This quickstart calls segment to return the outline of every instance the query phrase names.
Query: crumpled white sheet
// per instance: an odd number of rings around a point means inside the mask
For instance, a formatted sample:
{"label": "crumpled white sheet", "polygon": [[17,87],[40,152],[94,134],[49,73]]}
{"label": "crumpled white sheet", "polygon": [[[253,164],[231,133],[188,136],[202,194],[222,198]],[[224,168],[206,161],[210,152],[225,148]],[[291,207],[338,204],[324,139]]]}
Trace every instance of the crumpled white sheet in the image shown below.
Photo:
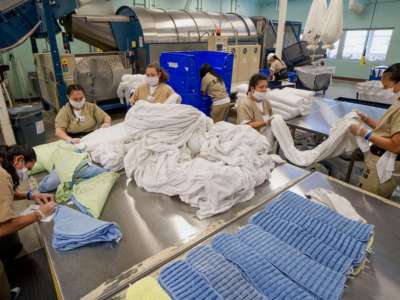
{"label": "crumpled white sheet", "polygon": [[329,137],[323,142],[313,149],[304,151],[297,150],[289,129],[282,117],[278,115],[273,117],[271,124],[272,131],[279,144],[281,149],[288,160],[294,164],[300,166],[309,166],[315,163],[323,160],[327,158],[336,157],[344,153],[352,152],[358,147],[366,148],[366,141],[360,138],[356,139],[349,131],[349,128],[352,124],[359,123],[359,117],[355,112],[351,112],[341,119],[337,121],[331,129]]}
{"label": "crumpled white sheet", "polygon": [[301,115],[307,115],[314,100],[314,92],[309,91],[305,91],[292,88],[285,88],[280,90],[278,89],[268,91],[267,98],[271,104],[274,115],[280,115],[286,120],[294,118]]}
{"label": "crumpled white sheet", "polygon": [[277,156],[267,154],[272,149],[265,137],[247,125],[237,125],[221,122],[214,125],[211,119],[207,117],[199,111],[187,105],[174,105],[162,106],[139,102],[129,112],[126,119],[132,141],[127,147],[128,151],[124,159],[126,175],[135,179],[137,185],[150,192],[158,192],[172,196],[179,195],[180,199],[194,207],[200,208],[197,213],[198,218],[205,218],[225,211],[237,203],[249,200],[254,196],[254,188],[268,179],[275,164],[284,162]]}
{"label": "crumpled white sheet", "polygon": [[119,85],[117,90],[117,94],[120,100],[129,103],[130,98],[133,94],[137,88],[137,87],[143,83],[144,83],[145,75],[143,74],[126,74],[122,76],[121,81]]}
{"label": "crumpled white sheet", "polygon": [[317,188],[310,191],[305,194],[310,197],[315,202],[326,206],[334,210],[340,214],[352,220],[359,222],[366,223],[366,220],[361,216],[357,212],[352,205],[349,200],[329,190],[321,188]]}
{"label": "crumpled white sheet", "polygon": [[395,169],[395,163],[397,155],[398,154],[391,153],[393,152],[386,151],[379,159],[376,166],[378,175],[381,184],[391,179],[393,172]]}

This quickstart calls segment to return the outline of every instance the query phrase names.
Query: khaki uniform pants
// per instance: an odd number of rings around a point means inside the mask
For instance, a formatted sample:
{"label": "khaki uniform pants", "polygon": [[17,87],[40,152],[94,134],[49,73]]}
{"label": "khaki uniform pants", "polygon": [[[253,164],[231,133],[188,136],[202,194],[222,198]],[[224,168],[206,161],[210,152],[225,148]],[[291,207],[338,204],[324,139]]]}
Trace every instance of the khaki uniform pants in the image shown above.
{"label": "khaki uniform pants", "polygon": [[395,161],[395,169],[392,178],[384,183],[380,183],[377,171],[376,165],[380,157],[368,152],[365,157],[366,170],[361,178],[360,183],[361,188],[370,192],[376,194],[385,198],[390,198],[397,186],[400,182],[400,161]]}
{"label": "khaki uniform pants", "polygon": [[9,284],[5,271],[4,267],[1,261],[0,262],[0,299],[3,300],[9,300],[11,297],[10,289]]}
{"label": "khaki uniform pants", "polygon": [[224,121],[229,111],[230,107],[230,103],[224,103],[226,104],[218,105],[213,105],[211,111],[211,117],[215,123],[219,122],[220,121]]}

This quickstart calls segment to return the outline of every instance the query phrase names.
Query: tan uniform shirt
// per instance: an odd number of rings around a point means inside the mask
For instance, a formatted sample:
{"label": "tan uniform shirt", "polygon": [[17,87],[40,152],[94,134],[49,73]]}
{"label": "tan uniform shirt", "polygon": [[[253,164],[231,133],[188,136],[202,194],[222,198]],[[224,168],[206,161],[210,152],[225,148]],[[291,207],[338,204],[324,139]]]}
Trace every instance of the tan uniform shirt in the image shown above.
{"label": "tan uniform shirt", "polygon": [[136,101],[141,100],[145,100],[150,102],[159,103],[164,103],[174,92],[172,88],[167,84],[163,83],[160,83],[156,88],[153,94],[151,96],[149,85],[145,83],[141,85],[135,90],[135,94],[131,97],[130,102],[133,105]]}
{"label": "tan uniform shirt", "polygon": [[286,65],[280,61],[278,60],[274,60],[271,64],[270,69],[274,74],[277,73],[283,69],[287,68],[286,67]]}
{"label": "tan uniform shirt", "polygon": [[226,89],[224,82],[220,82],[215,76],[210,73],[207,73],[203,78],[201,82],[201,90],[203,94],[208,94],[209,97],[214,101],[224,99],[228,97]]}
{"label": "tan uniform shirt", "polygon": [[86,102],[83,108],[80,112],[82,119],[79,119],[75,114],[70,104],[64,105],[57,115],[55,122],[55,127],[65,129],[67,133],[81,133],[90,132],[94,130],[101,125],[104,121],[104,119],[109,115],[106,113],[94,103]]}
{"label": "tan uniform shirt", "polygon": [[264,111],[262,112],[258,107],[255,101],[254,101],[249,97],[246,98],[241,101],[240,100],[237,110],[237,123],[240,124],[246,123],[264,121],[263,116],[270,115],[272,115],[272,111],[270,103],[267,100],[263,101],[263,105]]}
{"label": "tan uniform shirt", "polygon": [[396,103],[392,105],[391,105],[379,121],[376,128],[372,131],[376,134],[380,136],[389,138],[400,131],[400,103]]}
{"label": "tan uniform shirt", "polygon": [[0,223],[5,222],[15,217],[15,216],[12,205],[14,199],[14,195],[13,184],[12,179],[8,172],[1,167],[0,168]]}

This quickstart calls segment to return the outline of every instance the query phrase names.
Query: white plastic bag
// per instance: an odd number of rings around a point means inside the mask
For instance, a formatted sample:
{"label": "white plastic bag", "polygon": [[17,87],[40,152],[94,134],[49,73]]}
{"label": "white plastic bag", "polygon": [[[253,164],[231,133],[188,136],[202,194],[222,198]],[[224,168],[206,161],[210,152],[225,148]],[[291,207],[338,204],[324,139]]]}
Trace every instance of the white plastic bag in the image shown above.
{"label": "white plastic bag", "polygon": [[324,44],[323,47],[327,49],[333,49],[335,42],[339,40],[341,35],[343,31],[343,0],[331,0],[327,13],[325,17],[325,22],[320,24],[323,24],[321,34],[321,40]]}

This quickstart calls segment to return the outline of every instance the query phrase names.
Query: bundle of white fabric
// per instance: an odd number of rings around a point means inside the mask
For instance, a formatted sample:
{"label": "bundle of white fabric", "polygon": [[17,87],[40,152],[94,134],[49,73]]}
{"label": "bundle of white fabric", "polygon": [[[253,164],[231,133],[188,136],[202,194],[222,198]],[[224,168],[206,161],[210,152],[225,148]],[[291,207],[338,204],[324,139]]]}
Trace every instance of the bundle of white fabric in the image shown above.
{"label": "bundle of white fabric", "polygon": [[348,130],[351,125],[359,122],[359,117],[355,112],[351,112],[341,119],[333,126],[327,139],[312,150],[301,151],[296,149],[294,142],[289,129],[285,122],[281,116],[274,116],[271,123],[272,131],[280,146],[286,158],[295,165],[302,166],[309,166],[316,162],[318,162],[328,158],[336,157],[344,153],[348,153],[354,151],[358,146],[363,152],[368,151],[369,147],[368,143],[360,137],[355,138]]}
{"label": "bundle of white fabric", "polygon": [[314,101],[314,91],[308,91],[291,88],[285,88],[281,90],[277,89],[268,91],[267,98],[271,105],[272,109],[274,115],[281,115],[285,121],[286,120],[294,118],[298,116],[308,114],[313,101]]}
{"label": "bundle of white fabric", "polygon": [[389,94],[387,90],[384,89],[382,84],[381,81],[373,80],[372,81],[368,81],[362,82],[356,84],[356,89],[359,95],[359,99],[369,101],[383,103],[388,104],[392,104],[393,101],[391,97],[390,98],[391,94]]}
{"label": "bundle of white fabric", "polygon": [[199,218],[203,218],[226,211],[236,203],[246,201],[252,198],[254,194],[254,188],[268,179],[275,164],[283,162],[278,156],[268,154],[271,148],[265,137],[248,126],[233,125],[225,122],[220,122],[214,125],[212,120],[191,106],[183,105],[157,105],[140,101],[128,113],[125,122],[128,127],[131,141],[127,146],[128,151],[124,160],[127,177],[133,177],[137,185],[150,192],[158,192],[172,196],[179,195],[180,199],[194,207],[200,208],[197,213]]}
{"label": "bundle of white fabric", "polygon": [[119,85],[117,90],[117,94],[121,101],[123,101],[127,103],[129,103],[130,98],[140,84],[144,83],[145,75],[141,74],[126,74],[122,76],[121,81]]}

